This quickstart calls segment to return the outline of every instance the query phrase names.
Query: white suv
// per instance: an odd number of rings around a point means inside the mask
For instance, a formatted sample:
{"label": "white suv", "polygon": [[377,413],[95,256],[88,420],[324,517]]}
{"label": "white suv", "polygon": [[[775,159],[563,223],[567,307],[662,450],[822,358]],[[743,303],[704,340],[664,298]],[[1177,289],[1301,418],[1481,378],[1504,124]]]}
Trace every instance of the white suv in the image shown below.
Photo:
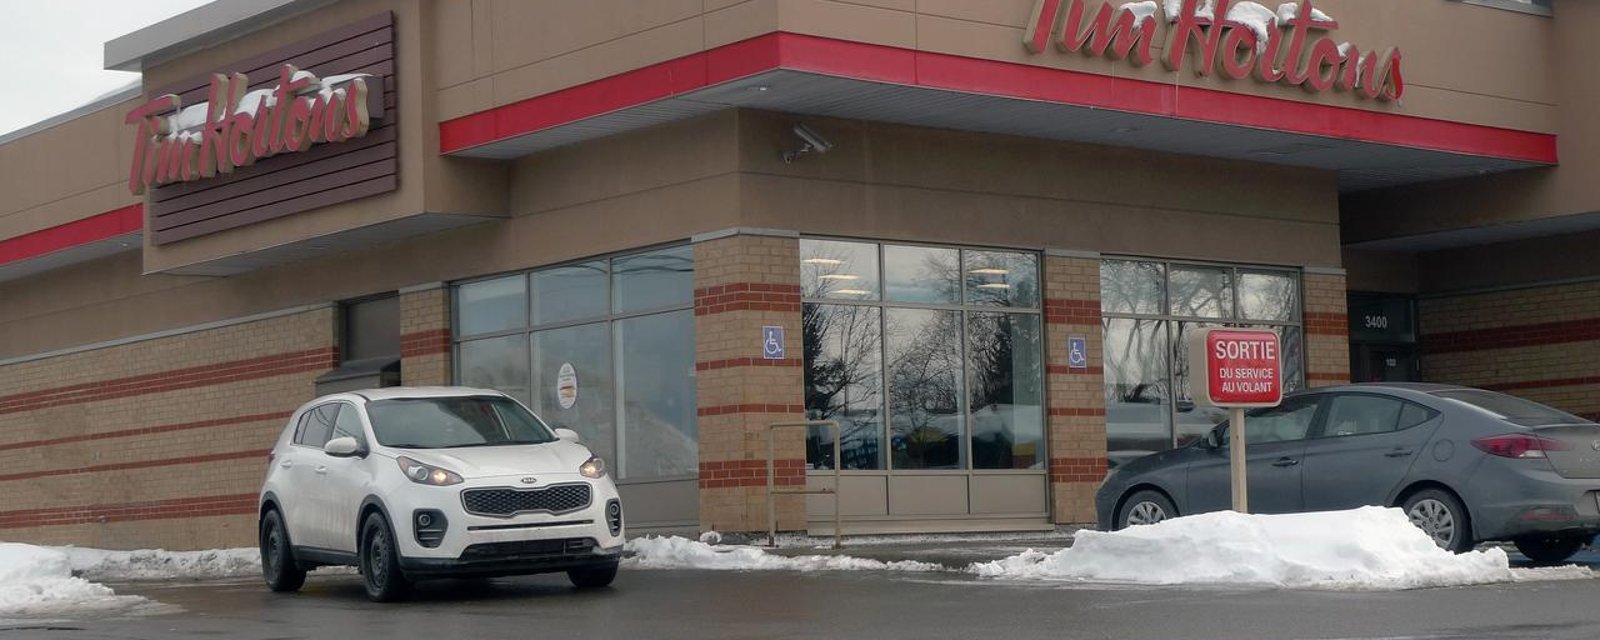
{"label": "white suv", "polygon": [[578,442],[575,431],[550,428],[520,403],[498,392],[477,389],[401,387],[336,394],[317,399],[295,412],[272,452],[260,500],[259,538],[264,576],[273,591],[294,591],[303,584],[306,570],[325,565],[355,565],[361,570],[369,598],[384,602],[405,597],[414,580],[438,577],[482,577],[565,571],[576,587],[606,586],[615,578],[624,538],[621,502],[603,461]]}

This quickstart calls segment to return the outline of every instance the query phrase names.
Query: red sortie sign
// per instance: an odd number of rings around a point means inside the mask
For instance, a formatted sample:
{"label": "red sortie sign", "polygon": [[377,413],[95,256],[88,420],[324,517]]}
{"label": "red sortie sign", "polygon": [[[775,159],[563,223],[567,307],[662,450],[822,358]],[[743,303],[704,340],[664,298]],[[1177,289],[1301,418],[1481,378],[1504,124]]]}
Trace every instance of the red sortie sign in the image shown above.
{"label": "red sortie sign", "polygon": [[1281,373],[1281,348],[1278,336],[1272,331],[1250,330],[1211,329],[1203,338],[1207,399],[1213,406],[1226,407],[1273,406],[1280,403],[1282,396]]}

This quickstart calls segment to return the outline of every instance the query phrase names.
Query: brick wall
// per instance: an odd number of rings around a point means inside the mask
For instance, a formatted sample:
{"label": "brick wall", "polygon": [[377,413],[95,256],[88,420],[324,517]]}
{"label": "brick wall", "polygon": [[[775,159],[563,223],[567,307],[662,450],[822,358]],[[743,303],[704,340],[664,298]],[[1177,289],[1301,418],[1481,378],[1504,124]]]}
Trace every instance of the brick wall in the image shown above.
{"label": "brick wall", "polygon": [[[696,363],[700,468],[700,527],[728,531],[759,531],[767,528],[766,492],[767,424],[804,420],[798,239],[790,237],[738,235],[695,243],[694,252]],[[805,485],[803,429],[782,430],[776,452],[778,485],[792,487]],[[804,529],[804,503],[801,495],[777,496],[779,530]],[[763,360],[761,339],[763,326],[784,327],[787,357],[781,360]]]}
{"label": "brick wall", "polygon": [[1350,383],[1350,363],[1346,279],[1343,275],[1306,273],[1303,280],[1303,289],[1305,298],[1304,321],[1306,360],[1306,380],[1309,386],[1315,387]]}
{"label": "brick wall", "polygon": [[[1099,259],[1055,256],[1046,256],[1044,263],[1047,332],[1048,412],[1052,514],[1056,523],[1093,523],[1095,519],[1093,497],[1107,471],[1105,412],[1102,361],[1103,333],[1100,312],[1100,266]],[[1073,368],[1068,361],[1068,340],[1070,336],[1084,336],[1088,349],[1086,367]]]}
{"label": "brick wall", "polygon": [[334,310],[329,307],[262,320],[14,364],[0,367],[0,512],[0,537],[10,541],[118,548],[161,547],[180,549],[253,546],[256,500],[265,467],[265,459],[293,409],[313,397],[313,380],[336,364]]}
{"label": "brick wall", "polygon": [[1417,305],[1424,380],[1482,387],[1510,393],[1591,418],[1600,418],[1600,287],[1600,283],[1588,282],[1421,299]]}
{"label": "brick wall", "polygon": [[450,289],[442,284],[406,289],[400,295],[401,368],[402,384],[409,386],[448,385],[452,383],[451,332],[451,300]]}

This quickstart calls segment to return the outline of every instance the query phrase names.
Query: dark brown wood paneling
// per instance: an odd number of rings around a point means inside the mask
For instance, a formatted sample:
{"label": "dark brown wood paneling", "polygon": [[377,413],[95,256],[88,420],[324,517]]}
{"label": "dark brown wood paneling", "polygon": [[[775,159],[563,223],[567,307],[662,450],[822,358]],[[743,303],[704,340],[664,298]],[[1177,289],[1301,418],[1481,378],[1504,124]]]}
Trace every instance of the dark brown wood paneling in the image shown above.
{"label": "dark brown wood paneling", "polygon": [[[391,191],[398,187],[398,149],[393,14],[386,12],[214,70],[217,74],[246,73],[252,90],[271,88],[277,84],[281,65],[287,63],[322,77],[347,73],[370,73],[368,103],[373,122],[366,136],[340,143],[322,143],[305,152],[274,156],[235,170],[232,174],[191,182],[171,184],[149,190],[149,232],[155,245],[170,243]],[[176,94],[185,106],[207,101],[212,74],[206,73],[165,87],[153,95]]]}

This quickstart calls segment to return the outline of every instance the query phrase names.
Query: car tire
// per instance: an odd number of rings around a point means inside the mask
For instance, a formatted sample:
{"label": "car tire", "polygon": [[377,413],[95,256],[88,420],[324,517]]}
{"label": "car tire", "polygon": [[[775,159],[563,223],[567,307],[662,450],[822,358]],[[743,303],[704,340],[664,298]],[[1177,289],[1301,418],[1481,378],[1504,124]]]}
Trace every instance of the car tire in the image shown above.
{"label": "car tire", "polygon": [[568,578],[574,586],[581,589],[608,587],[614,580],[618,572],[618,563],[613,562],[604,564],[574,569],[567,571]]}
{"label": "car tire", "polygon": [[1559,535],[1532,535],[1517,538],[1513,541],[1517,550],[1536,564],[1553,564],[1563,562],[1579,551],[1586,542],[1587,536]]}
{"label": "car tire", "polygon": [[368,598],[375,602],[392,602],[404,599],[410,594],[412,583],[403,573],[399,565],[399,551],[391,528],[385,517],[378,513],[372,513],[364,521],[359,555],[360,571]]}
{"label": "car tire", "polygon": [[1116,528],[1120,530],[1135,525],[1151,524],[1180,516],[1178,511],[1167,496],[1154,490],[1142,490],[1133,494],[1125,500],[1116,518]]}
{"label": "car tire", "polygon": [[1430,536],[1438,546],[1454,553],[1463,553],[1470,550],[1476,545],[1472,538],[1470,518],[1463,504],[1453,493],[1439,489],[1424,489],[1409,495],[1400,506],[1412,523]]}
{"label": "car tire", "polygon": [[260,521],[259,543],[263,575],[270,590],[274,592],[294,592],[302,587],[306,578],[306,571],[300,568],[294,556],[292,548],[282,516],[276,509],[270,509]]}

